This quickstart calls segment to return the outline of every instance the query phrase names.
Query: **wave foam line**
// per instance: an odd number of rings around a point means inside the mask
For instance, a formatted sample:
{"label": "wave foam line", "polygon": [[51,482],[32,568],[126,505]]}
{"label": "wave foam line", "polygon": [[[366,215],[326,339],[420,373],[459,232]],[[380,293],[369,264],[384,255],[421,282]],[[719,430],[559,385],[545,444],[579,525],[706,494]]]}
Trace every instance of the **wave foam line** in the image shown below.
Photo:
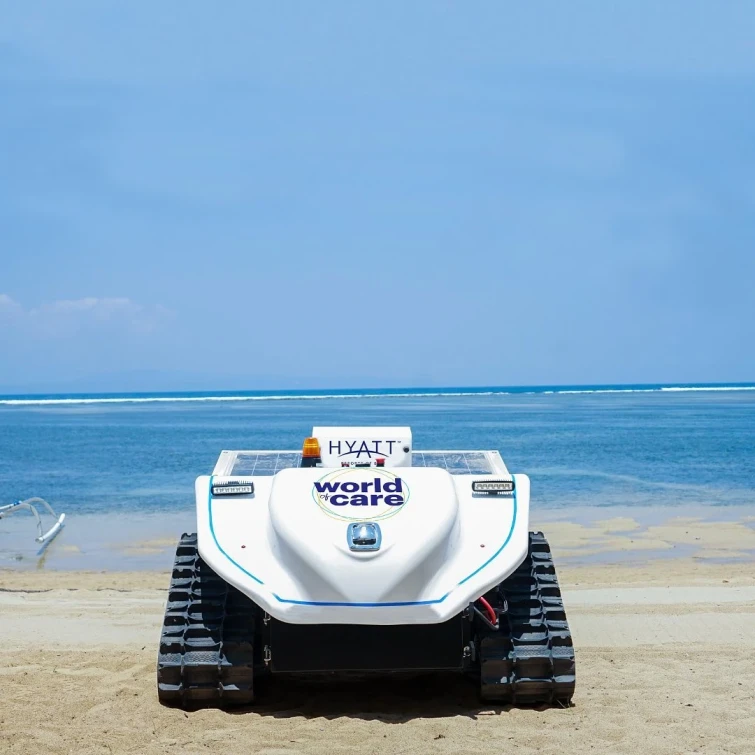
{"label": "wave foam line", "polygon": [[737,387],[721,386],[694,387],[688,386],[681,386],[677,387],[671,386],[669,387],[661,387],[659,391],[668,392],[706,391],[750,391],[755,390],[755,386],[741,386]]}
{"label": "wave foam line", "polygon": [[242,396],[215,396],[167,397],[163,396],[88,398],[23,399],[0,399],[0,405],[26,406],[35,405],[49,405],[137,403],[219,402],[268,401],[297,400],[355,399],[384,398],[441,397],[472,396],[513,395],[508,391],[488,391],[484,392],[448,392],[426,393],[391,393],[337,394]]}
{"label": "wave foam line", "polygon": [[755,390],[755,384],[746,386],[675,386],[611,388],[573,388],[538,390],[443,391],[433,392],[363,393],[335,394],[300,394],[296,395],[284,394],[271,395],[187,396],[133,396],[45,398],[10,398],[0,399],[0,405],[11,406],[45,406],[99,404],[229,402],[268,401],[295,401],[394,398],[426,398],[525,395],[572,395],[677,392],[722,392],[751,391]]}
{"label": "wave foam line", "polygon": [[664,387],[632,388],[579,389],[570,389],[542,391],[536,391],[531,393],[562,394],[568,395],[587,394],[602,394],[635,393],[676,392],[724,392],[751,391],[755,390],[755,386],[665,386]]}

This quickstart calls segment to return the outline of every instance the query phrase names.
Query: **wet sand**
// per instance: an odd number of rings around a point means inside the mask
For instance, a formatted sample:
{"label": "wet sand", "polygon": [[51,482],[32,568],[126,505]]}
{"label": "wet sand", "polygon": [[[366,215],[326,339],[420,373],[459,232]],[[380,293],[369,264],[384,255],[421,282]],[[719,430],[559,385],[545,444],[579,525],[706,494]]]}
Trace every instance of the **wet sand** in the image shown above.
{"label": "wet sand", "polygon": [[[542,529],[553,545],[558,564],[570,565],[603,564],[636,564],[649,560],[687,558],[709,562],[755,561],[755,518],[750,507],[709,507],[692,509],[653,509],[646,507],[631,508],[535,509],[531,512],[531,529]],[[0,529],[0,569],[26,570],[127,571],[135,570],[162,571],[170,569],[177,540],[181,533],[195,530],[195,517],[192,509],[144,514],[69,514],[65,529],[46,551],[40,552],[34,541],[34,519],[21,517],[3,519]]]}

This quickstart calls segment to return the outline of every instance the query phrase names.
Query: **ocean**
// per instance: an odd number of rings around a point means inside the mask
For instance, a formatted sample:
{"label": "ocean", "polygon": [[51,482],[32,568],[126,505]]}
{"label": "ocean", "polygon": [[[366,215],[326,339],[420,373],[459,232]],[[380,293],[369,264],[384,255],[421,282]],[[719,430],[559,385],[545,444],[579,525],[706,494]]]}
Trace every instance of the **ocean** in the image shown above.
{"label": "ocean", "polygon": [[[532,511],[561,516],[586,509],[685,512],[702,507],[750,507],[755,515],[755,385],[676,386],[672,385],[438,389],[88,395],[0,396],[0,504],[39,495],[68,515],[68,533],[78,519],[125,532],[139,523],[179,521],[190,529],[193,516],[193,482],[197,475],[210,473],[221,449],[298,449],[314,425],[411,425],[416,449],[498,449],[511,472],[527,473],[532,481]],[[0,559],[12,551],[3,540],[9,518],[0,521]],[[12,524],[13,538],[24,524],[32,536],[34,521]]]}

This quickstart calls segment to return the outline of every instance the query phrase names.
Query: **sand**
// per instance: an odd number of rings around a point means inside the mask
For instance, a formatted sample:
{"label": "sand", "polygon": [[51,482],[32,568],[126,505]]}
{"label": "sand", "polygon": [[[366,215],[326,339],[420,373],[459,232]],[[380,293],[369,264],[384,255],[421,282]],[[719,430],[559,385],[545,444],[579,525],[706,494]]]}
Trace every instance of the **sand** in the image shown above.
{"label": "sand", "polygon": [[[580,549],[586,526],[563,523],[552,538],[577,651],[577,691],[572,708],[513,709],[479,705],[473,685],[466,680],[429,676],[406,684],[388,681],[327,686],[275,684],[266,703],[237,713],[208,710],[189,713],[159,706],[155,689],[155,657],[168,576],[167,572],[0,571],[0,752],[28,755],[40,753],[347,753],[479,753],[483,752],[550,753],[737,753],[752,755],[755,747],[755,564],[749,553],[753,531],[744,524],[721,535],[694,522],[662,524],[642,537],[667,543],[695,537],[708,538],[696,556],[639,560],[632,543],[614,542],[637,530],[630,522],[598,523],[603,540],[625,556],[618,564],[572,565],[569,555]],[[720,563],[699,553],[708,549],[736,559],[738,563]]]}

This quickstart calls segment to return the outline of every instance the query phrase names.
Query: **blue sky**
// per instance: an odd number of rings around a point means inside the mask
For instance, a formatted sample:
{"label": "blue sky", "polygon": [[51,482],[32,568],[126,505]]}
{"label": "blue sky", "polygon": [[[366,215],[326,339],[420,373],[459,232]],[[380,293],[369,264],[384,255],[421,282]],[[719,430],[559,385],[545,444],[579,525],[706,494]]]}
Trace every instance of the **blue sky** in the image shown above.
{"label": "blue sky", "polygon": [[0,390],[141,390],[755,380],[755,47],[755,14],[749,4],[725,2],[541,3],[277,3],[15,2],[0,3]]}

